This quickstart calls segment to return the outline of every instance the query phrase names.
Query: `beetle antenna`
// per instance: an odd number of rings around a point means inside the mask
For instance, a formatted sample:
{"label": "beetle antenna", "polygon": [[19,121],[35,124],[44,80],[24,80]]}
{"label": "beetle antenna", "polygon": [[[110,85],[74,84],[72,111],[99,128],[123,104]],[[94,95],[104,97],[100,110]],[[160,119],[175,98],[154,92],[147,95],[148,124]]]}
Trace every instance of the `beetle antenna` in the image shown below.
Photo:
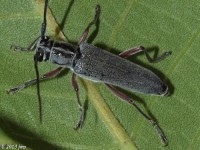
{"label": "beetle antenna", "polygon": [[[39,77],[38,63],[38,59],[40,54],[37,50],[36,48],[36,52],[34,56],[34,66],[36,74],[37,91],[38,99],[39,107],[39,111],[40,123],[42,123],[42,108],[41,97],[40,92]],[[47,24],[46,21],[47,8],[48,4],[48,0],[45,0],[44,8],[44,12],[43,21],[41,28],[41,40],[44,40],[45,39],[46,25]]]}
{"label": "beetle antenna", "polygon": [[39,78],[38,63],[38,58],[40,54],[38,53],[40,52],[36,52],[36,54],[34,56],[34,66],[36,74],[36,78],[37,88],[38,101],[39,105],[39,111],[40,123],[42,123],[42,109],[41,98],[40,93]]}
{"label": "beetle antenna", "polygon": [[45,38],[46,26],[47,22],[46,24],[46,16],[47,12],[48,0],[45,0],[44,8],[44,12],[43,21],[41,29],[41,39],[44,39]]}

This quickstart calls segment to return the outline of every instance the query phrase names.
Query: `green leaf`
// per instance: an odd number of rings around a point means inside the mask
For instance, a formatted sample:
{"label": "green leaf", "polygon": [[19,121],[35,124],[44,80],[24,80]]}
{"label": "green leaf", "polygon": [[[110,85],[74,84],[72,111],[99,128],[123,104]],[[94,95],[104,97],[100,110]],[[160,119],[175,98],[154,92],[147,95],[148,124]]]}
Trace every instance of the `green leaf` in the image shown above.
{"label": "green leaf", "polygon": [[[30,87],[12,95],[6,94],[6,90],[25,81],[35,77],[35,73],[33,63],[33,58],[34,52],[15,52],[9,49],[12,44],[26,47],[40,35],[40,27],[42,22],[43,4],[42,0],[29,1],[25,0],[17,0],[14,2],[11,0],[0,0],[0,43],[1,47],[0,56],[1,71],[0,78],[0,144],[17,144],[23,145],[30,149],[145,149],[152,150],[164,148],[152,126],[137,112],[129,105],[121,101],[116,97],[112,95],[104,85],[90,82],[79,78],[78,81],[80,88],[80,98],[86,109],[86,115],[84,124],[82,129],[74,132],[73,128],[79,118],[79,114],[76,100],[76,96],[71,86],[71,71],[65,71],[57,78],[40,83],[41,88],[43,119],[42,125],[39,122],[39,117],[38,104],[35,85]],[[95,45],[105,48],[106,50],[117,54],[131,47],[142,45],[150,48],[155,47],[159,47],[158,55],[167,50],[172,51],[172,55],[163,61],[155,64],[149,64],[143,54],[130,58],[130,60],[144,66],[158,74],[169,86],[171,93],[170,97],[151,96],[137,93],[125,92],[136,100],[137,104],[142,107],[145,112],[149,111],[158,122],[168,139],[169,143],[167,149],[198,149],[200,146],[199,137],[200,139],[200,108],[200,92],[199,88],[200,60],[199,42],[200,38],[199,15],[200,4],[198,0],[184,1],[177,0],[175,1],[154,0],[148,1],[143,0],[139,1],[128,0],[124,1],[119,0],[113,1],[96,0],[92,1],[82,0],[83,1],[50,0],[49,5],[47,34],[55,38],[64,39],[64,38],[77,43],[84,29],[93,17],[95,5],[100,3],[101,9],[101,13],[98,33],[95,39],[94,26],[89,33],[93,36],[90,36],[88,41]],[[48,62],[39,64],[40,75],[56,67]],[[154,50],[149,53],[153,56]]]}

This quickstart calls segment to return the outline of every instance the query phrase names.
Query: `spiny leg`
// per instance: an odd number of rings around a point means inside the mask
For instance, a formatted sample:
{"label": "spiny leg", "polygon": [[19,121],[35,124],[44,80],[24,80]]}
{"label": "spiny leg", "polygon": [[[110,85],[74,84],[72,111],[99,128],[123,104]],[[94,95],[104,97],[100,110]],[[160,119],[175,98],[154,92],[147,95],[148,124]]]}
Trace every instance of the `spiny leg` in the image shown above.
{"label": "spiny leg", "polygon": [[76,76],[73,72],[72,78],[71,82],[72,80],[72,85],[76,93],[78,106],[79,108],[80,113],[80,117],[78,122],[75,126],[74,129],[76,130],[82,127],[82,125],[84,121],[84,109],[81,104],[79,94],[79,90],[78,85],[76,80]]}
{"label": "spiny leg", "polygon": [[96,23],[99,17],[100,13],[100,5],[96,5],[95,9],[95,13],[94,18],[88,25],[85,29],[83,33],[80,38],[78,45],[80,45],[80,43],[84,42],[87,37],[87,36],[89,32],[90,27]]}
{"label": "spiny leg", "polygon": [[[25,82],[20,85],[10,88],[12,89],[7,90],[8,95],[9,94],[12,94],[24,89],[25,88],[30,86],[34,84],[36,84],[37,80],[35,77],[34,79],[30,80],[29,80]],[[43,80],[55,77],[56,76],[61,72],[62,68],[63,67],[59,67],[46,73],[41,76],[39,80]]]}
{"label": "spiny leg", "polygon": [[153,63],[158,62],[164,59],[168,56],[172,54],[171,53],[170,51],[164,52],[161,56],[153,58],[151,58],[147,50],[142,46],[141,46],[137,48],[132,48],[125,51],[119,54],[119,56],[123,57],[121,58],[126,58],[138,53],[142,51],[144,52],[147,59],[150,63]]}
{"label": "spiny leg", "polygon": [[166,146],[168,143],[167,139],[165,135],[159,126],[156,121],[155,121],[149,116],[144,113],[135,103],[131,98],[118,90],[111,85],[107,84],[105,84],[112,93],[121,99],[127,102],[133,106],[146,120],[150,122],[150,124],[154,127],[160,138],[163,144]]}

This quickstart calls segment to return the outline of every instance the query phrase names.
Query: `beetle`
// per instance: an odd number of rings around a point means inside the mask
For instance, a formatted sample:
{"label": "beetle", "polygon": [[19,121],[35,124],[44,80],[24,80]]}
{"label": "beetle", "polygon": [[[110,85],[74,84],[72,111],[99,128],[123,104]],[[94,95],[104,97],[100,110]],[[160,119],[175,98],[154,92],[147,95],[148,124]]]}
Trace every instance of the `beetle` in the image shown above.
{"label": "beetle", "polygon": [[[13,45],[10,47],[16,51],[30,51],[35,50],[34,60],[34,64],[36,73],[36,79],[29,80],[20,85],[11,88],[6,92],[10,93],[14,93],[19,91],[33,84],[37,84],[37,92],[39,104],[40,120],[42,122],[42,111],[39,84],[40,80],[45,80],[56,76],[65,68],[69,68],[73,72],[72,79],[72,85],[76,93],[77,100],[80,112],[80,117],[77,124],[76,123],[75,129],[79,129],[82,125],[84,120],[84,109],[80,101],[79,94],[79,90],[78,85],[76,80],[76,76],[82,77],[82,78],[98,82],[104,83],[112,93],[133,106],[144,118],[150,122],[157,132],[162,142],[167,145],[168,141],[165,135],[157,123],[157,122],[152,119],[151,116],[144,113],[129,96],[126,95],[122,92],[115,88],[115,86],[125,89],[146,94],[152,94],[161,96],[165,96],[169,94],[168,86],[153,72],[139,65],[129,61],[125,58],[136,54],[140,52],[144,52],[146,57],[149,62],[157,62],[164,59],[172,53],[170,52],[165,52],[159,57],[152,59],[145,48],[141,46],[137,48],[132,48],[127,50],[123,52],[118,55],[113,54],[100,48],[87,43],[85,41],[89,32],[90,27],[96,23],[99,17],[100,13],[100,6],[96,5],[94,18],[88,25],[81,36],[79,41],[77,45],[70,44],[64,41],[56,41],[45,35],[47,22],[46,21],[47,10],[48,4],[48,0],[45,0],[44,11],[44,16],[41,29],[41,35],[27,48],[25,48]],[[53,70],[46,73],[39,77],[38,62],[48,61],[59,66]]]}

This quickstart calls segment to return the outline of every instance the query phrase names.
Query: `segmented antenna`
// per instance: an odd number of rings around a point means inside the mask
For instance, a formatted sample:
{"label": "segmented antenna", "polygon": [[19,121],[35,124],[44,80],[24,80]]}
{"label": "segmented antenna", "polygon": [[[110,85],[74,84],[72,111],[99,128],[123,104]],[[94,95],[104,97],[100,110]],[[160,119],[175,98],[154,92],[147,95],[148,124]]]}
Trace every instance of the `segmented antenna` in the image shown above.
{"label": "segmented antenna", "polygon": [[44,39],[45,38],[46,26],[46,17],[48,2],[48,0],[45,0],[44,9],[44,14],[43,18],[44,16],[42,25],[41,30],[41,39]]}
{"label": "segmented antenna", "polygon": [[[40,93],[39,78],[38,63],[38,59],[40,55],[40,54],[36,49],[36,52],[34,56],[34,66],[36,74],[37,88],[38,101],[39,105],[39,111],[40,123],[42,123],[42,106]],[[46,25],[46,16],[47,12],[48,0],[45,0],[44,9],[44,15],[43,22],[41,28],[41,40],[44,40],[45,39]]]}
{"label": "segmented antenna", "polygon": [[40,54],[38,53],[40,52],[36,52],[36,54],[34,56],[34,65],[36,74],[37,92],[38,97],[39,111],[40,123],[42,123],[42,109],[41,98],[40,93],[39,78],[38,63],[38,58]]}

